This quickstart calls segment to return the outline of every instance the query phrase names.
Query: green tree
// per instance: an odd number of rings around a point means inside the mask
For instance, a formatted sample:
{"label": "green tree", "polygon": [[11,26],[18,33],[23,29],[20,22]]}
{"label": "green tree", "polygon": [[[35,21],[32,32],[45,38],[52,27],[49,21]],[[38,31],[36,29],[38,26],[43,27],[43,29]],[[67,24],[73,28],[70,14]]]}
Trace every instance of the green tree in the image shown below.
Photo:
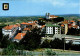
{"label": "green tree", "polygon": [[31,32],[27,32],[26,35],[20,42],[21,46],[22,44],[26,47],[23,48],[30,50],[35,49],[39,47],[41,42],[41,30],[38,28],[34,28]]}
{"label": "green tree", "polygon": [[50,41],[46,39],[41,45],[42,48],[50,48]]}
{"label": "green tree", "polygon": [[57,38],[54,39],[54,40],[50,42],[51,48],[62,49],[63,49],[64,41]]}

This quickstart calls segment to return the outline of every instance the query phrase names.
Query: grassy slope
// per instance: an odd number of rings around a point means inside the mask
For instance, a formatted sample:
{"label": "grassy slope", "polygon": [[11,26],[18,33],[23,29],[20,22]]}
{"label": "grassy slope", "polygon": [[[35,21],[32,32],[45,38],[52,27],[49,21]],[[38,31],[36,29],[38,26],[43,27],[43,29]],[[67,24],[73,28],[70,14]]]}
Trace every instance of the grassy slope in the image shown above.
{"label": "grassy slope", "polygon": [[[80,54],[80,51],[68,50],[56,49],[50,49],[53,51],[57,53],[58,54]],[[42,49],[37,49],[33,51],[40,51],[41,52],[46,50],[47,48],[42,48],[44,49],[40,48]],[[50,48],[48,48],[48,49],[49,49]]]}

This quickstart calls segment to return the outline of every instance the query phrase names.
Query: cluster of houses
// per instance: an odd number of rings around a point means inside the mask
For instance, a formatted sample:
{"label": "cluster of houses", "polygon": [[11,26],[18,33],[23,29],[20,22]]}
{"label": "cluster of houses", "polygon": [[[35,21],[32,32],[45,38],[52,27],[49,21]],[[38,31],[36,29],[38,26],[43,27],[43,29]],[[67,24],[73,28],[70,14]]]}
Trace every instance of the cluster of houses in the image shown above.
{"label": "cluster of houses", "polygon": [[[47,37],[51,37],[55,35],[61,34],[65,34],[66,35],[68,31],[69,27],[70,28],[80,29],[80,20],[77,21],[77,24],[75,21],[71,20],[65,20],[61,22],[55,23],[50,22],[46,22],[45,25],[40,25],[39,26],[38,21],[35,20],[35,21],[22,22],[21,24],[9,25],[8,25],[3,28],[2,27],[2,31],[3,35],[9,35],[9,39],[14,39],[11,41],[15,41],[18,42],[23,38],[24,38],[28,30],[29,31],[30,31],[36,27],[40,28],[42,30],[40,31],[45,31],[45,39]],[[74,37],[69,37],[65,36],[64,39],[65,37],[66,43],[67,43],[72,40],[73,41],[79,42],[77,43],[80,44],[80,38],[75,37],[73,38]],[[44,18],[49,19],[55,18],[55,19],[59,16],[51,15],[49,14],[51,13],[46,13],[46,17]],[[75,43],[74,42],[74,44],[75,44]]]}

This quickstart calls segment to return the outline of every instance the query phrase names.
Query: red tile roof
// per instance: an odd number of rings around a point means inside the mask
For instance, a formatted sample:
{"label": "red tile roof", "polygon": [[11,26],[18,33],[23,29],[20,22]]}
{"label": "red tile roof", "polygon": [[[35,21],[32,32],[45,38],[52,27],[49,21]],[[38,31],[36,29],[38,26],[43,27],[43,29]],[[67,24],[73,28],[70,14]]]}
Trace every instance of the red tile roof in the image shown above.
{"label": "red tile roof", "polygon": [[68,24],[68,23],[67,19],[66,21],[61,22],[64,24]]}
{"label": "red tile roof", "polygon": [[19,27],[16,25],[8,25],[10,26],[6,26],[2,29],[9,30],[10,30],[14,27]]}
{"label": "red tile roof", "polygon": [[68,24],[68,26],[72,26],[72,24]]}
{"label": "red tile roof", "polygon": [[43,28],[46,26],[44,25],[42,26],[40,27]]}
{"label": "red tile roof", "polygon": [[21,24],[28,24],[26,22],[22,22]]}
{"label": "red tile roof", "polygon": [[37,18],[40,19],[45,19],[43,18]]}
{"label": "red tile roof", "polygon": [[76,25],[74,26],[71,27],[78,28],[78,25]]}
{"label": "red tile roof", "polygon": [[59,16],[51,15],[49,16],[52,17],[57,17]]}
{"label": "red tile roof", "polygon": [[31,25],[35,25],[37,23],[28,23],[24,22],[20,24]]}
{"label": "red tile roof", "polygon": [[64,27],[64,24],[61,24],[62,27]]}
{"label": "red tile roof", "polygon": [[80,21],[79,19],[78,21]]}
{"label": "red tile roof", "polygon": [[30,32],[30,29],[28,28],[24,28],[24,31],[29,30]]}
{"label": "red tile roof", "polygon": [[71,20],[70,22],[76,22],[72,20]]}
{"label": "red tile roof", "polygon": [[[21,40],[25,35],[27,33],[19,33],[13,38],[16,39]],[[22,36],[21,37],[21,35],[22,35]]]}

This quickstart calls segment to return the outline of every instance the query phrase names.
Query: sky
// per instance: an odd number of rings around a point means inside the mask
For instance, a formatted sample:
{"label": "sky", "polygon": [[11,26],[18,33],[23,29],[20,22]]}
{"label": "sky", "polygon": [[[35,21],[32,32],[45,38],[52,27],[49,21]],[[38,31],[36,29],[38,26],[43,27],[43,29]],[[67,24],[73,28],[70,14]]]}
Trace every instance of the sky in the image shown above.
{"label": "sky", "polygon": [[[52,15],[57,15],[70,14],[80,14],[80,0],[0,0],[0,16],[32,16],[41,15],[45,15],[46,13],[50,13]],[[6,11],[2,9],[2,3],[9,3],[9,10],[6,10]]]}

